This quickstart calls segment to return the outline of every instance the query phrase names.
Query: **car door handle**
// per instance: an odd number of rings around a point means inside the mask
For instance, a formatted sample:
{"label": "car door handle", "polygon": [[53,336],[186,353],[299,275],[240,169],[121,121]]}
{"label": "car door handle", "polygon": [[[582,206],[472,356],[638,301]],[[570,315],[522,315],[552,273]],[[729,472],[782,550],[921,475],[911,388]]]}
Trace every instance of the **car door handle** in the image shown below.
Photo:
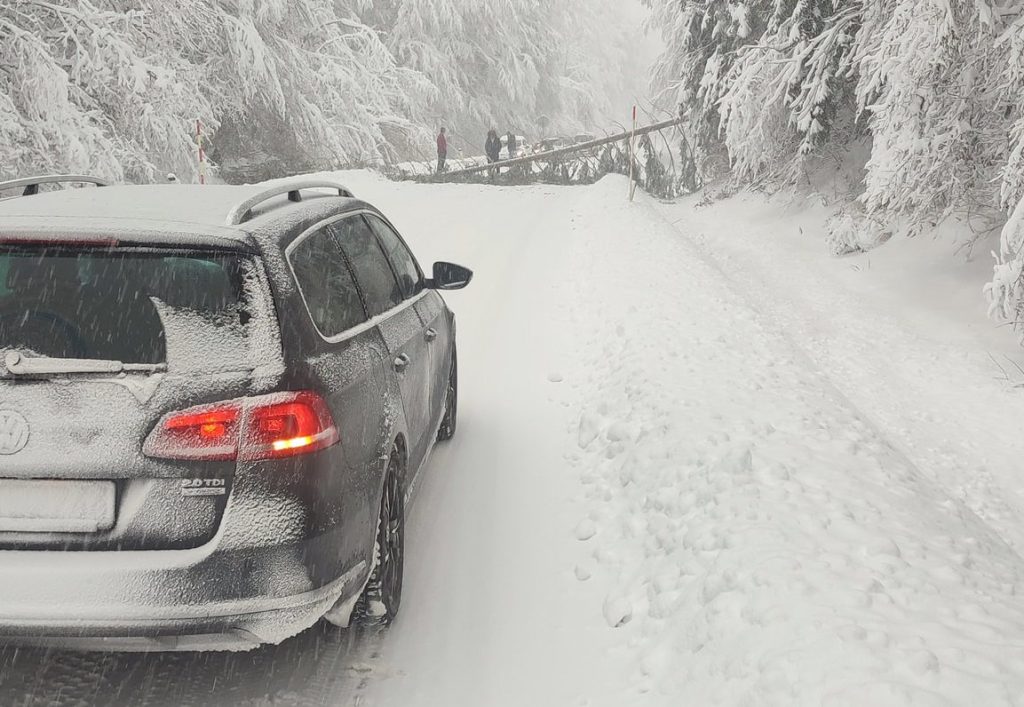
{"label": "car door handle", "polygon": [[396,371],[400,373],[404,371],[408,366],[411,361],[410,357],[405,354],[401,354],[395,358],[393,364]]}
{"label": "car door handle", "polygon": [[427,342],[432,342],[436,339],[438,334],[436,330],[432,328],[428,328],[425,332],[425,338]]}

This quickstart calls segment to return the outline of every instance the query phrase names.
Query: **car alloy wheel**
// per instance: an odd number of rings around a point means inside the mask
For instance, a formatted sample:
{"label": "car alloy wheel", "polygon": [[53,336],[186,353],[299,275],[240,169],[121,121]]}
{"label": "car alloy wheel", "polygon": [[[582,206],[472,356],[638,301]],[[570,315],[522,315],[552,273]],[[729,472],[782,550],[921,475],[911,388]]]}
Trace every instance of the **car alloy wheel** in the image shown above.
{"label": "car alloy wheel", "polygon": [[445,413],[438,431],[437,441],[447,441],[454,437],[457,425],[458,403],[458,380],[457,355],[453,349],[452,360],[446,394]]}
{"label": "car alloy wheel", "polygon": [[396,618],[400,607],[404,575],[404,543],[405,523],[400,456],[396,447],[392,453],[382,496],[375,549],[375,564],[363,594],[355,607],[355,617],[359,624],[373,626],[387,626]]}

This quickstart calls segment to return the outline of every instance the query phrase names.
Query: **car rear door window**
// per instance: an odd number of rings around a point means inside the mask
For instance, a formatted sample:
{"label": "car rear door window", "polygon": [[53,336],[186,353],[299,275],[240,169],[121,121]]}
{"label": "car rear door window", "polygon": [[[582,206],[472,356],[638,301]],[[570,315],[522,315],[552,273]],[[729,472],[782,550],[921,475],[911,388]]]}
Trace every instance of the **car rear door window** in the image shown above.
{"label": "car rear door window", "polygon": [[337,239],[351,264],[357,281],[364,295],[367,311],[371,317],[380,315],[400,304],[403,300],[402,290],[383,249],[367,222],[360,216],[352,216],[332,224],[328,229]]}
{"label": "car rear door window", "polygon": [[299,287],[312,320],[321,334],[326,337],[335,336],[366,321],[367,316],[345,257],[331,230],[324,228],[310,235],[296,245],[288,254]]}
{"label": "car rear door window", "polygon": [[422,273],[415,259],[398,234],[385,222],[371,213],[364,216],[379,239],[398,278],[404,299],[408,299],[422,292],[424,285]]}
{"label": "car rear door window", "polygon": [[[259,283],[253,278],[254,266],[243,254],[176,250],[56,248],[11,245],[0,249],[0,349],[11,349],[37,356],[173,365],[176,370],[193,369],[205,360],[230,370],[239,370],[252,363],[246,358],[252,333],[248,323],[259,311]],[[215,342],[225,342],[220,356],[210,351]]]}

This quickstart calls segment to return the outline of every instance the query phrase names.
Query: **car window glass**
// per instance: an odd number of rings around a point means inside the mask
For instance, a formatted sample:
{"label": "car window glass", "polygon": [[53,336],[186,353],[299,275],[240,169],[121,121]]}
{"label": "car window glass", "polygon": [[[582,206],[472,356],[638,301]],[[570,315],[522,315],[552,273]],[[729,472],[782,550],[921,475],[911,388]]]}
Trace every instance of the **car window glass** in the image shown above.
{"label": "car window glass", "polygon": [[334,336],[366,321],[366,313],[350,270],[338,243],[328,229],[323,229],[302,240],[288,255],[312,320],[324,336]]}
{"label": "car window glass", "polygon": [[399,280],[403,296],[409,298],[418,294],[423,290],[423,279],[422,274],[414,258],[399,236],[390,226],[377,216],[368,213],[365,217],[378,237]]}
{"label": "car window glass", "polygon": [[328,229],[334,234],[351,263],[356,279],[364,295],[369,316],[377,316],[396,306],[402,302],[403,298],[400,286],[380,244],[364,219],[356,215],[333,224]]}
{"label": "car window glass", "polygon": [[[127,363],[167,363],[174,371],[209,369],[211,360],[225,370],[240,370],[252,363],[247,357],[254,345],[252,319],[266,315],[260,304],[262,292],[253,263],[242,255],[182,249],[146,252],[129,249],[74,250],[9,246],[0,250],[0,349],[11,348],[46,357],[121,361]],[[212,346],[220,347],[221,355],[211,355]]]}

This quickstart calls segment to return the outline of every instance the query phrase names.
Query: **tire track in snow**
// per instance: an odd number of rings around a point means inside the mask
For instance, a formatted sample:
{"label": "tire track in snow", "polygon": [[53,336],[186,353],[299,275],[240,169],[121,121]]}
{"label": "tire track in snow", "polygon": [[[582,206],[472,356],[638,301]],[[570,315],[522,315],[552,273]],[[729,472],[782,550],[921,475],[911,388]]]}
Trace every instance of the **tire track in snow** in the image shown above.
{"label": "tire track in snow", "polygon": [[[905,314],[898,309],[875,315],[861,302],[852,303],[853,315],[841,332],[828,334],[830,325],[821,320],[849,314],[851,305],[842,285],[830,290],[815,267],[804,262],[805,282],[796,297],[778,282],[778,255],[768,247],[761,255],[769,263],[753,263],[742,242],[726,244],[740,253],[717,252],[705,234],[685,234],[677,224],[699,231],[708,231],[707,217],[700,213],[688,213],[677,222],[668,222],[667,207],[658,206],[655,212],[704,256],[765,319],[830,380],[837,393],[849,402],[926,478],[941,486],[949,496],[968,507],[1020,554],[1024,546],[1024,508],[1017,470],[1022,447],[1015,443],[1017,413],[1024,411],[1019,397],[977,378],[980,372],[969,357],[986,358],[977,341],[969,340],[974,350],[961,350],[940,340],[919,343],[913,326],[900,325],[901,314],[912,319],[913,308]],[[950,380],[960,380],[955,401],[942,398]],[[783,239],[782,251],[798,258],[806,256]],[[766,228],[760,235],[767,239],[780,236]],[[804,298],[803,289],[818,293],[815,298]],[[993,406],[1002,410],[1000,415],[987,414]],[[933,365],[921,363],[922,355]],[[979,396],[988,398],[980,406]]]}
{"label": "tire track in snow", "polygon": [[321,624],[278,646],[265,646],[251,652],[138,654],[86,653],[6,647],[0,650],[0,704],[9,707],[86,707],[97,705],[133,707],[197,707],[229,705],[243,707],[321,707],[325,705],[360,705],[373,671],[372,665],[379,657],[380,636],[356,630],[344,631]]}
{"label": "tire track in snow", "polygon": [[994,526],[959,494],[953,492],[939,482],[933,474],[925,473],[906,450],[903,444],[854,401],[833,375],[821,365],[799,339],[780,323],[773,309],[755,298],[748,279],[742,281],[727,270],[713,252],[700,242],[692,238],[670,221],[659,208],[651,208],[651,214],[685,241],[694,252],[699,253],[704,263],[728,284],[733,294],[747,307],[756,313],[759,324],[775,336],[785,341],[800,365],[807,371],[813,371],[823,387],[827,388],[836,402],[854,412],[872,436],[883,441],[888,451],[912,472],[920,482],[931,486],[957,506],[961,513],[968,514],[987,527],[995,538],[1004,544],[1006,551],[1013,554],[1023,568],[1024,560],[1016,544],[1008,541],[999,528]]}
{"label": "tire track in snow", "polygon": [[504,216],[497,225],[461,223],[459,229],[488,228],[481,233],[449,234],[454,249],[467,248],[466,263],[479,266],[472,288],[452,300],[468,365],[460,370],[460,436],[434,454],[410,528],[405,613],[385,641],[383,663],[392,677],[372,684],[366,703],[379,707],[444,704],[507,707],[585,704],[584,696],[621,671],[605,663],[602,648],[608,640],[599,613],[600,597],[582,595],[571,571],[576,544],[569,535],[578,492],[561,459],[565,413],[547,405],[567,348],[560,340],[562,304],[551,292],[557,282],[574,277],[576,254],[566,236],[574,205],[587,196],[587,188],[541,187],[518,189],[463,187],[454,194],[477,195]]}

